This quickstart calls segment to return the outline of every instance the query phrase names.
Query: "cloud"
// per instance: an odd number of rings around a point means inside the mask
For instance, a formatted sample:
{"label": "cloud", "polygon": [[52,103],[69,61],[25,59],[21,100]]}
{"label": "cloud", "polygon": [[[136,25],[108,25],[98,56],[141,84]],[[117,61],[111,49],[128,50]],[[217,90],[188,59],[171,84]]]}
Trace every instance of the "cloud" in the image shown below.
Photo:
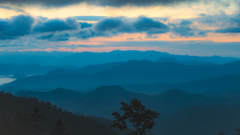
{"label": "cloud", "polygon": [[[0,40],[13,39],[14,39],[27,35],[29,35],[37,39],[43,40],[60,41],[64,41],[68,40],[70,36],[67,32],[78,30],[80,30],[81,24],[77,22],[78,21],[74,18],[58,19],[52,19],[44,18],[40,17],[36,18],[26,15],[19,15],[13,17],[9,19],[0,19]],[[91,24],[83,23],[83,27],[90,27]]]}
{"label": "cloud", "polygon": [[97,23],[97,24],[93,26],[93,30],[97,33],[104,32],[113,33],[111,34],[126,33],[140,33],[144,32],[148,34],[154,34],[165,33],[169,31],[169,30],[168,26],[162,23],[151,18],[150,18],[143,16],[139,16],[138,18],[134,18],[118,17],[114,17],[104,18]]}
{"label": "cloud", "polygon": [[204,17],[208,15],[207,14],[201,13],[199,15],[200,17]]}
{"label": "cloud", "polygon": [[81,29],[88,28],[88,27],[92,27],[92,24],[91,23],[83,22],[79,22],[80,26],[81,24]]}
{"label": "cloud", "polygon": [[111,31],[117,29],[119,29],[121,25],[124,25],[124,23],[122,19],[117,17],[113,17],[111,18],[105,18],[101,20],[96,24],[94,28],[95,28],[95,30],[100,32],[103,31]]}
{"label": "cloud", "polygon": [[[194,24],[192,20],[181,20],[181,22],[176,24],[165,24],[158,20],[144,16],[140,16],[136,18],[118,17],[106,17],[102,19],[96,23],[91,24],[86,22],[77,22],[77,19],[71,17],[64,19],[51,19],[40,17],[33,17],[24,15],[20,15],[8,19],[0,20],[0,34],[2,40],[7,39],[14,39],[21,36],[30,35],[31,38],[40,40],[57,41],[64,41],[75,38],[86,39],[96,37],[109,37],[116,36],[120,34],[129,33],[143,33],[147,34],[148,38],[153,38],[157,36],[153,34],[161,34],[163,33],[172,32],[180,36],[189,37],[195,36],[198,37],[202,36],[206,36],[209,31],[205,30],[201,30],[197,28]],[[236,20],[232,19],[232,24],[236,24]]]}
{"label": "cloud", "polygon": [[205,19],[207,20],[202,20],[201,23],[210,25],[214,24],[213,25],[217,23],[217,21],[215,20],[209,19]]}
{"label": "cloud", "polygon": [[101,19],[98,23],[95,23],[97,24],[93,26],[93,30],[97,32],[96,33],[102,32],[115,33],[120,33],[127,32],[131,31],[129,27],[130,27],[130,23],[129,25],[128,22],[127,18],[123,17],[109,17]]}
{"label": "cloud", "polygon": [[94,33],[91,28],[87,29],[85,29],[81,30],[78,34],[75,35],[79,38],[86,39],[92,37],[94,37]]}
{"label": "cloud", "polygon": [[107,17],[105,16],[76,16],[74,17],[78,20],[85,21],[97,21],[102,20],[100,19]]}
{"label": "cloud", "polygon": [[218,33],[240,33],[240,14],[237,13],[235,14],[228,15],[224,14],[212,15],[208,15],[202,16],[198,18],[192,18],[191,21],[197,22],[200,27],[218,28],[215,30],[208,30],[209,32]]}
{"label": "cloud", "polygon": [[45,35],[38,37],[35,38],[37,39],[46,40],[51,38],[55,35],[53,34],[48,34],[50,35]]}
{"label": "cloud", "polygon": [[226,28],[221,28],[214,31],[217,33],[240,33],[240,19],[233,18],[229,20],[229,21],[231,25],[232,26],[224,27]]}
{"label": "cloud", "polygon": [[137,18],[117,17],[109,17],[101,19],[100,21],[95,24],[92,25],[92,27],[88,27],[81,30],[80,31],[77,36],[77,37],[85,39],[89,38],[94,37],[100,36],[109,37],[117,35],[124,33],[147,33],[150,37],[150,35],[155,34],[165,33],[169,31],[169,27],[163,23],[160,22],[151,18],[149,18],[144,16],[140,16]]}
{"label": "cloud", "polygon": [[191,25],[193,22],[189,20],[182,20],[180,24],[181,25],[188,26],[186,25]]}
{"label": "cloud", "polygon": [[193,36],[197,37],[202,36],[206,36],[208,31],[204,31],[197,28],[191,25],[194,23],[190,20],[183,20],[178,24],[170,24],[173,26],[172,31],[177,34],[181,36],[188,37],[193,37]]}
{"label": "cloud", "polygon": [[137,31],[141,32],[145,32],[149,34],[165,33],[168,32],[169,29],[168,29],[167,25],[164,24],[160,22],[144,16],[139,16],[141,17],[138,17],[137,21],[132,24],[133,26],[136,30]]}
{"label": "cloud", "polygon": [[69,40],[70,35],[67,33],[63,33],[65,34],[54,34],[56,35],[52,34],[38,37],[35,38],[38,39],[42,40],[55,41],[65,41]]}
{"label": "cloud", "polygon": [[218,29],[214,32],[219,33],[240,33],[240,27],[228,27],[230,28]]}
{"label": "cloud", "polygon": [[189,37],[190,35],[190,37],[193,36],[194,36],[194,32],[193,29],[188,26],[179,26],[181,27],[177,27],[173,28],[173,31],[181,36]]}
{"label": "cloud", "polygon": [[64,7],[64,6],[76,4],[81,3],[87,3],[93,5],[107,6],[120,7],[128,5],[138,6],[142,6],[161,5],[169,5],[186,2],[191,2],[198,1],[200,0],[149,0],[151,1],[147,0],[1,0],[0,3],[1,4],[5,4],[20,5],[41,5],[47,7]]}
{"label": "cloud", "polygon": [[25,13],[25,11],[21,9],[9,7],[10,6],[1,6],[0,4],[0,8],[9,10],[13,10],[13,11]]}
{"label": "cloud", "polygon": [[34,22],[34,18],[30,16],[22,15],[18,15],[20,16],[15,16],[9,19],[0,20],[0,40],[10,39],[14,39],[18,37],[30,34],[31,29]]}
{"label": "cloud", "polygon": [[5,47],[21,47],[25,45],[21,45],[17,44],[19,45],[14,44],[12,45],[0,45],[0,48]]}
{"label": "cloud", "polygon": [[48,32],[64,31],[69,30],[76,30],[80,28],[80,25],[75,18],[71,18],[71,17],[65,20],[57,19],[49,19],[45,21],[38,21],[38,23],[33,27],[32,31],[37,33]]}

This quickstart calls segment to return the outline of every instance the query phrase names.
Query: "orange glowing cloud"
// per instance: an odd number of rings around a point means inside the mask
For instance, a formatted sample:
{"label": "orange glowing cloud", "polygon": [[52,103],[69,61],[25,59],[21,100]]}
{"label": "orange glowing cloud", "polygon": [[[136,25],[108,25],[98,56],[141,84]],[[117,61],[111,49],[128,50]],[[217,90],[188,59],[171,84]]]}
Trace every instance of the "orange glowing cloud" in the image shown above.
{"label": "orange glowing cloud", "polygon": [[107,42],[111,41],[112,42],[131,41],[200,41],[205,42],[203,41],[220,42],[240,42],[240,34],[230,34],[214,33],[210,33],[205,37],[182,37],[175,35],[170,35],[170,33],[166,33],[162,34],[153,35],[154,38],[148,37],[147,34],[143,33],[136,33],[132,34],[120,34],[120,35],[109,38],[110,37],[98,37],[91,39],[89,39],[89,42]]}

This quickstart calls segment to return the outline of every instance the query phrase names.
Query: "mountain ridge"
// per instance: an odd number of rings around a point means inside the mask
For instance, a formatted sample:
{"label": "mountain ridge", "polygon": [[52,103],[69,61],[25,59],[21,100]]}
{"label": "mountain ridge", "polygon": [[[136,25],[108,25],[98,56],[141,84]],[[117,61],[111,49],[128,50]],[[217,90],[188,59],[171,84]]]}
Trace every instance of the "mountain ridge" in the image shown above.
{"label": "mountain ridge", "polygon": [[159,82],[176,83],[185,82],[204,79],[224,76],[227,75],[240,75],[240,61],[235,62],[222,65],[186,65],[168,62],[162,63],[153,62],[145,60],[140,61],[132,60],[118,66],[113,67],[108,70],[98,72],[92,75],[88,75],[83,73],[69,74],[63,74],[61,71],[58,76],[54,75],[33,76],[23,79],[18,79],[4,86],[9,86],[23,88],[54,88],[61,87],[71,89],[90,89],[95,88],[99,86],[106,85],[136,84],[143,83],[152,83]]}
{"label": "mountain ridge", "polygon": [[225,57],[215,56],[201,56],[203,57],[198,56],[182,55],[178,55],[170,54],[165,52],[151,51],[135,51],[137,50],[126,51],[114,50],[116,51],[108,52],[97,53],[87,52],[78,53],[68,52],[59,52],[55,51],[49,52],[39,51],[33,52],[29,51],[23,52],[6,52],[8,53],[2,52],[0,55],[0,63],[13,64],[17,64],[21,65],[28,64],[38,64],[42,66],[51,66],[53,65],[58,67],[60,66],[69,65],[77,67],[83,67],[89,65],[98,64],[102,64],[110,62],[122,61],[126,61],[134,59],[139,60],[148,59],[146,60],[156,61],[158,58],[165,57],[175,58],[180,61],[194,60],[208,62],[215,62],[219,64],[222,64],[239,60],[238,58]]}
{"label": "mountain ridge", "polygon": [[[125,90],[119,86],[103,86],[97,88],[93,91],[74,98],[68,98],[70,99],[65,105],[60,101],[55,101],[54,103],[73,112],[79,112],[93,116],[108,118],[112,119],[110,115],[106,115],[106,114],[115,110],[119,110],[120,106],[120,102],[129,102],[132,98],[136,98],[142,101],[142,103],[150,108],[158,111],[164,115],[168,115],[180,109],[194,105],[204,104],[205,105],[209,105],[218,103],[222,103],[226,104],[236,102],[225,98],[212,98],[197,94],[191,94],[184,92],[180,90],[170,90],[158,95],[147,95],[130,92]],[[17,93],[16,96],[26,96],[29,94],[27,93]],[[38,98],[40,96],[35,96]],[[44,100],[49,100],[48,98]]]}

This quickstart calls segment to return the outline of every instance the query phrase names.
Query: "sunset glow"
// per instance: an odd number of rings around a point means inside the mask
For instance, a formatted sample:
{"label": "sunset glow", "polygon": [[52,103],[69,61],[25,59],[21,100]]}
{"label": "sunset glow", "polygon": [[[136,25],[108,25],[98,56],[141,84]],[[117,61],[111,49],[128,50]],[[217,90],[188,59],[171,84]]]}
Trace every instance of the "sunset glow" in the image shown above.
{"label": "sunset glow", "polygon": [[[35,3],[25,3],[20,1],[19,5],[8,3],[0,3],[0,16],[1,20],[0,27],[4,27],[0,31],[2,32],[0,42],[0,49],[4,51],[24,50],[33,51],[37,50],[48,51],[54,50],[61,51],[69,51],[80,52],[84,51],[105,52],[116,49],[125,50],[129,49],[146,50],[154,50],[158,51],[162,49],[152,47],[151,42],[154,41],[174,43],[179,42],[194,42],[198,43],[211,42],[212,44],[221,43],[227,43],[240,42],[240,37],[239,0],[234,0],[228,1],[224,0],[220,1],[210,1],[204,0],[200,1],[165,4],[160,3],[147,6],[132,5],[130,0],[128,4],[118,5],[114,2],[107,5],[103,5],[99,3],[80,2],[72,4],[71,3],[59,6],[52,3],[49,5],[43,2]],[[14,21],[17,21],[24,18],[30,22],[25,21],[21,25],[26,26],[21,30],[15,29],[15,33],[9,33],[13,26]],[[131,42],[132,48],[124,45],[115,48],[115,42]],[[149,42],[149,45],[143,46],[138,45],[139,41]],[[88,45],[91,47],[75,49],[80,45]],[[4,29],[5,23],[9,23],[8,27]],[[56,29],[51,26],[62,25]],[[98,45],[106,46],[98,49]],[[175,50],[177,48],[171,48]]]}

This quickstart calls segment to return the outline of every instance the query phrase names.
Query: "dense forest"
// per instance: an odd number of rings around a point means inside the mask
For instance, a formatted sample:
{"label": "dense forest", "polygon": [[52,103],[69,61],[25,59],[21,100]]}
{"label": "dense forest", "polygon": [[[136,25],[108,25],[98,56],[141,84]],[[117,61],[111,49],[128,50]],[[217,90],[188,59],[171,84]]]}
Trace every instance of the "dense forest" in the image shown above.
{"label": "dense forest", "polygon": [[[93,119],[89,117],[77,115],[57,107],[56,105],[53,105],[49,102],[40,102],[37,98],[16,97],[9,93],[0,92],[0,97],[1,101],[0,102],[1,109],[0,122],[0,134],[3,135],[57,135],[100,135],[118,135],[118,133],[109,128]],[[58,133],[57,128],[61,130],[63,134]]]}
{"label": "dense forest", "polygon": [[[226,134],[231,135],[235,135],[238,133],[234,130],[240,127],[240,104],[239,97],[235,93],[235,97],[222,97],[220,98],[204,96],[199,94],[190,94],[180,90],[175,89],[169,90],[157,95],[145,95],[128,91],[119,86],[101,86],[91,92],[84,94],[71,90],[59,88],[46,92],[26,91],[22,91],[14,95],[18,96],[35,97],[46,102],[48,101],[61,107],[69,110],[77,114],[82,114],[92,116],[103,117],[94,119],[106,125],[110,126],[113,119],[110,112],[116,111],[120,112],[120,102],[129,102],[133,98],[139,99],[145,106],[160,113],[160,118],[156,120],[156,124],[150,132],[159,135],[176,135],[179,133],[183,135],[206,135],[210,135],[217,134],[222,131]],[[103,119],[105,118],[110,119],[110,120]]]}

